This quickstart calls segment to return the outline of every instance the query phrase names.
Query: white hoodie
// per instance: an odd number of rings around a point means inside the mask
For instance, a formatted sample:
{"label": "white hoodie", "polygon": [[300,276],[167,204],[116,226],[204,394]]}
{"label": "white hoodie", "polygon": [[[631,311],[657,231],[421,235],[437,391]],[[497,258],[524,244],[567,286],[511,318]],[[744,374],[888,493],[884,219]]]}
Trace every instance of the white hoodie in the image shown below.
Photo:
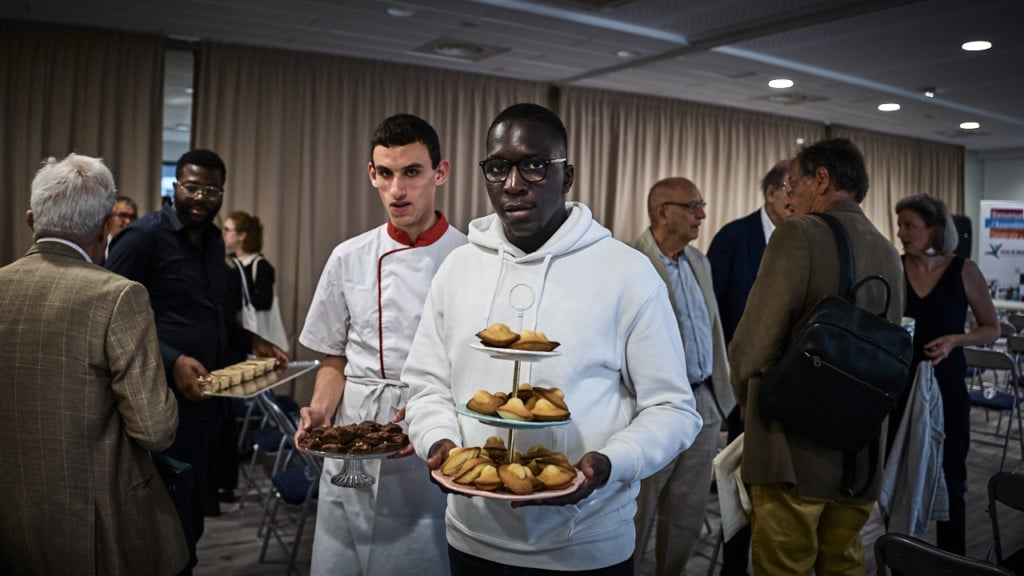
{"label": "white hoodie", "polygon": [[[472,221],[468,235],[470,243],[452,251],[435,275],[401,380],[409,386],[407,417],[411,441],[422,459],[437,440],[449,439],[461,446],[482,446],[489,435],[507,436],[507,431],[455,413],[455,405],[463,405],[479,389],[511,392],[514,364],[469,348],[478,342],[475,333],[498,321],[516,330],[534,329],[561,343],[559,355],[534,364],[522,363],[520,381],[537,386],[561,388],[572,415],[570,425],[516,431],[516,449],[523,451],[538,443],[565,454],[575,463],[588,451],[599,451],[611,460],[611,475],[607,484],[576,505],[511,508],[507,501],[449,495],[446,518],[448,542],[459,551],[499,563],[553,570],[585,570],[615,565],[631,556],[635,544],[633,517],[640,480],[656,472],[692,443],[702,425],[686,375],[684,354],[666,288],[646,257],[612,237],[583,204],[568,202],[569,219],[535,252],[528,254],[508,242],[496,214]],[[520,321],[509,300],[513,286],[527,285],[535,300]]]}

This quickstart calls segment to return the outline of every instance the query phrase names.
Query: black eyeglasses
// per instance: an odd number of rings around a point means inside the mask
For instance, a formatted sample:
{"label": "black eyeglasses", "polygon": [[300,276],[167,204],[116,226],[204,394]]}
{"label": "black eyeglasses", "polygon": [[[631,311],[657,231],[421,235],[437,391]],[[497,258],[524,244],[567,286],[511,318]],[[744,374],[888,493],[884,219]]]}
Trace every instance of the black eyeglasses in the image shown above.
{"label": "black eyeglasses", "polygon": [[699,210],[703,210],[707,205],[706,201],[700,200],[695,200],[687,203],[668,201],[662,202],[661,205],[667,205],[678,206],[695,213]]}
{"label": "black eyeglasses", "polygon": [[491,158],[479,162],[486,180],[492,183],[502,183],[506,181],[513,165],[517,168],[520,175],[526,182],[535,183],[544,180],[549,165],[567,162],[566,158],[545,159],[537,158],[526,158],[514,162],[509,160],[498,158]]}
{"label": "black eyeglasses", "polygon": [[218,200],[223,196],[224,192],[223,188],[216,186],[206,186],[193,183],[182,183],[176,181],[174,184],[182,189],[191,197],[197,197],[201,195],[210,200]]}

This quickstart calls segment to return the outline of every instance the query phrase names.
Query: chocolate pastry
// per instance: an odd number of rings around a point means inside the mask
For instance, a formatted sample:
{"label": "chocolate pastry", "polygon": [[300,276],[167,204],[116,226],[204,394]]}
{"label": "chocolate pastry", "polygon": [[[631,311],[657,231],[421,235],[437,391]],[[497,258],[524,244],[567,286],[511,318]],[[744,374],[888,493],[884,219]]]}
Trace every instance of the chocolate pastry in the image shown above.
{"label": "chocolate pastry", "polygon": [[376,446],[384,442],[385,440],[384,436],[379,432],[369,432],[362,437],[362,441],[372,446]]}

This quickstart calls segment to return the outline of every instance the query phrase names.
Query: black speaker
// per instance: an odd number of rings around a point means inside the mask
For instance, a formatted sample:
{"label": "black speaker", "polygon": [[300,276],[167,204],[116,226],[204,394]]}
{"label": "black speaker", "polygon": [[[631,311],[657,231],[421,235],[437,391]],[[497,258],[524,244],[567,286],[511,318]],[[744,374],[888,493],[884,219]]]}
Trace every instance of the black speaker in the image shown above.
{"label": "black speaker", "polygon": [[971,258],[972,242],[972,226],[970,218],[964,215],[954,215],[952,216],[959,238],[959,242],[955,251],[957,255],[967,259]]}

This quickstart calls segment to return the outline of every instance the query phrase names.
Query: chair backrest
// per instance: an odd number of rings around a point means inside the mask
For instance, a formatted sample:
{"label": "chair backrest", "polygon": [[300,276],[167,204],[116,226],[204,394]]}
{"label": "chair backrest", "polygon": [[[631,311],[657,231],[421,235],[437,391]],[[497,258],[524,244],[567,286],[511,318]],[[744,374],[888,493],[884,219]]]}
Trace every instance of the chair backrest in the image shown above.
{"label": "chair backrest", "polygon": [[294,454],[299,457],[303,464],[319,474],[321,467],[320,462],[315,458],[301,450],[295,449],[294,442],[294,436],[297,430],[297,425],[294,419],[283,411],[281,407],[270,396],[271,392],[268,391],[263,394],[268,395],[260,398],[260,406],[275,424],[285,435],[287,445],[294,450]]}
{"label": "chair backrest", "polygon": [[1017,510],[1024,511],[1024,475],[1007,472],[1000,472],[991,477],[988,484],[989,512],[991,518],[994,542],[994,548],[997,562],[1002,562],[1003,558],[1001,546],[1001,536],[997,508],[997,503],[1001,503]]}
{"label": "chair backrest", "polygon": [[1024,335],[1014,335],[1007,338],[1007,352],[1011,354],[1019,354],[1024,351]]}
{"label": "chair backrest", "polygon": [[994,370],[1004,370],[1011,371],[1016,378],[1016,364],[1012,358],[1006,353],[995,350],[972,347],[963,347],[967,365]]}
{"label": "chair backrest", "polygon": [[1024,314],[1018,313],[1014,313],[1009,316],[1008,321],[1015,329],[1019,332],[1024,329]]}
{"label": "chair backrest", "polygon": [[993,564],[957,555],[940,549],[915,538],[903,534],[889,533],[881,536],[874,545],[876,560],[879,567],[887,567],[894,576],[938,575],[949,576],[1013,576],[1013,572]]}
{"label": "chair backrest", "polygon": [[1012,336],[1017,334],[1017,328],[1011,324],[1005,321],[1000,323],[1000,337],[1005,338]]}

